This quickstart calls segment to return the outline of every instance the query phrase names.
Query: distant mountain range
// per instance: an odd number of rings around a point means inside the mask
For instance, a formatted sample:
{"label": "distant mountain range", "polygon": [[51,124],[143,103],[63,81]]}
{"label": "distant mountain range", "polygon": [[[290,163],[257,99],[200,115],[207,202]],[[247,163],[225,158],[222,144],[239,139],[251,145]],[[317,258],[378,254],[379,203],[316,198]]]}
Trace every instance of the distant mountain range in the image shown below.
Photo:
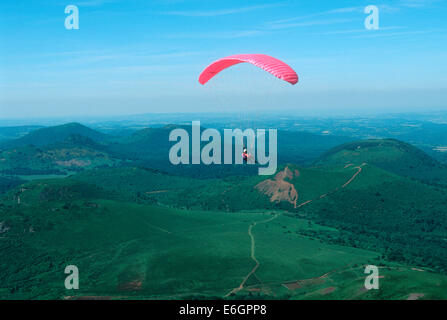
{"label": "distant mountain range", "polygon": [[[51,173],[65,171],[57,163],[73,160],[74,168],[83,166],[76,166],[77,161],[85,159],[74,154],[71,159],[68,153],[62,158],[55,158],[53,162],[46,162],[38,168],[34,168],[35,164],[30,163],[30,159],[37,157],[41,149],[61,150],[66,149],[86,149],[84,153],[97,152],[103,154],[103,158],[109,158],[132,163],[136,165],[160,170],[181,175],[200,176],[204,178],[231,175],[237,175],[256,174],[257,170],[252,167],[248,169],[230,165],[220,166],[189,165],[185,166],[173,166],[168,159],[169,150],[173,143],[168,140],[169,134],[173,128],[181,127],[191,131],[189,126],[168,125],[160,128],[148,128],[139,130],[130,135],[118,136],[112,136],[96,131],[78,123],[70,123],[63,125],[36,129],[22,137],[0,142],[0,149],[7,154],[14,153],[13,164],[8,160],[8,156],[4,155],[5,162],[0,167],[8,170],[8,174],[13,173],[13,168],[22,168],[26,162],[28,169],[44,169]],[[297,132],[279,131],[278,136],[278,163],[292,162],[301,164],[310,163],[321,154],[331,148],[350,139],[343,137],[319,135],[306,132]],[[94,163],[87,167],[95,166],[95,161],[88,160]],[[105,165],[101,161],[98,165]]]}

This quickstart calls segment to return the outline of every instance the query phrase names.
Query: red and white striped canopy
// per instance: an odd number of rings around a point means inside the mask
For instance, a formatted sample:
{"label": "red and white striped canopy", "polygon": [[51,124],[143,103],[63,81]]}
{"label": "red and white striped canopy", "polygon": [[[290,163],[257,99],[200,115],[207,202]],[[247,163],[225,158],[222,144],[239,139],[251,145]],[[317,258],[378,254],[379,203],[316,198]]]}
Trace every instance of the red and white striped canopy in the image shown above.
{"label": "red and white striped canopy", "polygon": [[270,73],[276,77],[292,84],[293,85],[298,82],[298,76],[294,70],[287,64],[277,59],[267,55],[261,54],[240,54],[236,55],[233,55],[216,60],[203,70],[199,77],[199,82],[203,85],[209,81],[210,79],[223,70],[236,64],[243,63],[250,63]]}

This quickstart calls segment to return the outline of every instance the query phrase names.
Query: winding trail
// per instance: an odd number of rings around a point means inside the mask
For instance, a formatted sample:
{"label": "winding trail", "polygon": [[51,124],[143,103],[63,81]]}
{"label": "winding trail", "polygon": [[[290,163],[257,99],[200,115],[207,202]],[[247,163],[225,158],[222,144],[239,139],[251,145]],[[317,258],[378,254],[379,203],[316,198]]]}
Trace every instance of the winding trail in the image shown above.
{"label": "winding trail", "polygon": [[226,297],[232,294],[232,293],[236,293],[244,288],[246,282],[250,277],[250,276],[254,274],[258,268],[260,264],[255,255],[255,251],[256,247],[255,243],[255,239],[252,233],[252,231],[253,227],[260,223],[267,223],[277,218],[280,214],[281,213],[278,213],[274,215],[274,216],[262,221],[257,221],[251,224],[250,225],[248,229],[248,234],[251,240],[251,256],[250,254],[251,259],[255,262],[255,265],[249,273],[245,276],[240,285],[232,290],[227,294],[224,296]]}
{"label": "winding trail", "polygon": [[342,185],[342,188],[344,188],[348,185],[355,179],[357,175],[361,173],[362,169],[362,167],[367,163],[363,163],[363,164],[357,167],[354,167],[358,169],[358,170],[346,183]]}
{"label": "winding trail", "polygon": [[[257,221],[249,225],[248,232],[251,242],[251,252],[250,257],[255,263],[255,265],[250,271],[243,279],[239,286],[233,289],[224,296],[227,297],[240,291],[243,290],[247,281],[256,271],[259,268],[260,264],[255,255],[256,247],[255,239],[252,232],[253,228],[258,224],[270,222],[275,219],[283,213],[278,213],[274,215],[274,216],[262,221]],[[363,166],[367,164],[363,162],[360,166],[354,167],[358,169],[349,180],[340,187],[344,188],[354,181],[354,180],[361,172]],[[328,194],[333,193],[339,190],[341,188],[337,188],[330,192],[320,195],[319,199],[326,197]],[[295,208],[299,208],[308,204],[314,200],[309,200],[304,202],[297,206],[295,202]],[[332,271],[331,271],[317,278],[322,278],[328,276]]]}

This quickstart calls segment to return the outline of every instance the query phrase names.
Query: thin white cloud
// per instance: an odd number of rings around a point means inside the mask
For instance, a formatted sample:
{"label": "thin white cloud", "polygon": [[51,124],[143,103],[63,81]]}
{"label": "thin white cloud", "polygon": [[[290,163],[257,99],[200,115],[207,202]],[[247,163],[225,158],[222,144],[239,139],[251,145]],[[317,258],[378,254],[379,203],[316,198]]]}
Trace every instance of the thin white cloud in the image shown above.
{"label": "thin white cloud", "polygon": [[383,4],[377,5],[379,8],[381,13],[394,13],[406,8],[420,8],[429,7],[436,3],[438,3],[442,1],[443,0],[400,0],[393,4]]}
{"label": "thin white cloud", "polygon": [[[326,32],[314,33],[317,35],[329,35],[346,34],[350,34],[361,33],[370,32],[370,31],[364,28],[361,28],[357,29],[352,29],[342,30],[330,31]],[[390,27],[382,27],[381,26],[380,31],[391,30],[400,29],[404,29],[407,27],[397,26],[392,26]]]}
{"label": "thin white cloud", "polygon": [[81,51],[53,52],[40,54],[41,56],[54,57],[54,59],[50,62],[32,66],[35,69],[57,68],[62,69],[77,67],[78,68],[84,66],[91,68],[96,65],[109,65],[109,68],[116,67],[116,61],[121,64],[140,63],[150,65],[154,63],[157,63],[169,61],[171,63],[177,59],[182,58],[201,55],[207,53],[200,51],[181,51],[159,52],[150,52],[147,50],[131,49],[124,49],[120,51],[96,50]]}
{"label": "thin white cloud", "polygon": [[410,35],[420,35],[434,33],[438,32],[440,30],[428,30],[412,31],[396,32],[388,33],[384,33],[380,32],[380,28],[379,30],[371,32],[367,34],[366,33],[362,35],[354,36],[351,38],[365,38],[392,37],[398,37]]}
{"label": "thin white cloud", "polygon": [[355,7],[347,7],[334,9],[315,13],[307,15],[289,18],[285,19],[277,20],[269,22],[269,24],[274,25],[304,20],[310,18],[322,16],[327,15],[332,15],[345,13],[358,12],[363,12],[363,7],[357,6]]}
{"label": "thin white cloud", "polygon": [[97,6],[101,6],[108,3],[113,3],[118,1],[116,0],[84,0],[86,1],[82,1],[75,3],[75,5],[80,6],[92,6],[90,7]]}
{"label": "thin white cloud", "polygon": [[348,7],[335,9],[327,11],[326,10],[326,14],[334,14],[343,13],[358,12],[362,12],[364,8],[365,7],[358,6],[354,6],[356,7]]}
{"label": "thin white cloud", "polygon": [[199,33],[201,32],[187,33],[179,33],[167,35],[164,35],[164,38],[177,39],[185,38],[196,39],[209,39],[207,38],[216,39],[232,39],[263,35],[267,32],[259,30],[236,30],[234,31],[229,31],[221,32],[217,31],[215,32],[205,32]]}
{"label": "thin white cloud", "polygon": [[433,3],[440,2],[440,0],[401,0],[399,3],[399,5],[406,7],[415,8],[426,7],[432,5]]}
{"label": "thin white cloud", "polygon": [[232,8],[216,10],[202,11],[168,11],[163,13],[167,15],[171,15],[191,17],[207,17],[227,15],[242,13],[266,8],[275,7],[282,5],[280,2],[276,4],[260,5],[236,8]]}
{"label": "thin white cloud", "polygon": [[[306,15],[293,17],[279,20],[271,21],[266,24],[266,29],[277,30],[291,28],[334,24],[348,22],[353,21],[349,19],[340,19],[342,18],[335,19],[335,16],[339,16],[355,12],[363,12],[364,8],[360,6],[354,6],[352,7],[345,7],[328,10]],[[316,20],[312,18],[320,18]]]}
{"label": "thin white cloud", "polygon": [[315,20],[299,22],[277,24],[269,26],[269,29],[276,30],[291,28],[304,27],[314,26],[321,25],[328,25],[332,24],[343,23],[353,21],[350,19],[326,19],[322,20]]}

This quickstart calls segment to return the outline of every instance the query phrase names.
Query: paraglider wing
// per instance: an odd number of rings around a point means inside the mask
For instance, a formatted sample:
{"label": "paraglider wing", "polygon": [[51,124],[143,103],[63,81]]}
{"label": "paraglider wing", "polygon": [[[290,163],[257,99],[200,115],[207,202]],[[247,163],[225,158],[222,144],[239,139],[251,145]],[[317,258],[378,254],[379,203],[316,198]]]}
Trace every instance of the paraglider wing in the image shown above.
{"label": "paraglider wing", "polygon": [[293,85],[298,82],[298,76],[292,68],[283,62],[270,56],[262,54],[241,54],[237,55],[234,55],[219,59],[214,62],[204,69],[199,78],[199,82],[203,85],[210,80],[210,79],[223,70],[236,64],[243,63],[250,63],[270,73],[276,77],[292,84]]}

